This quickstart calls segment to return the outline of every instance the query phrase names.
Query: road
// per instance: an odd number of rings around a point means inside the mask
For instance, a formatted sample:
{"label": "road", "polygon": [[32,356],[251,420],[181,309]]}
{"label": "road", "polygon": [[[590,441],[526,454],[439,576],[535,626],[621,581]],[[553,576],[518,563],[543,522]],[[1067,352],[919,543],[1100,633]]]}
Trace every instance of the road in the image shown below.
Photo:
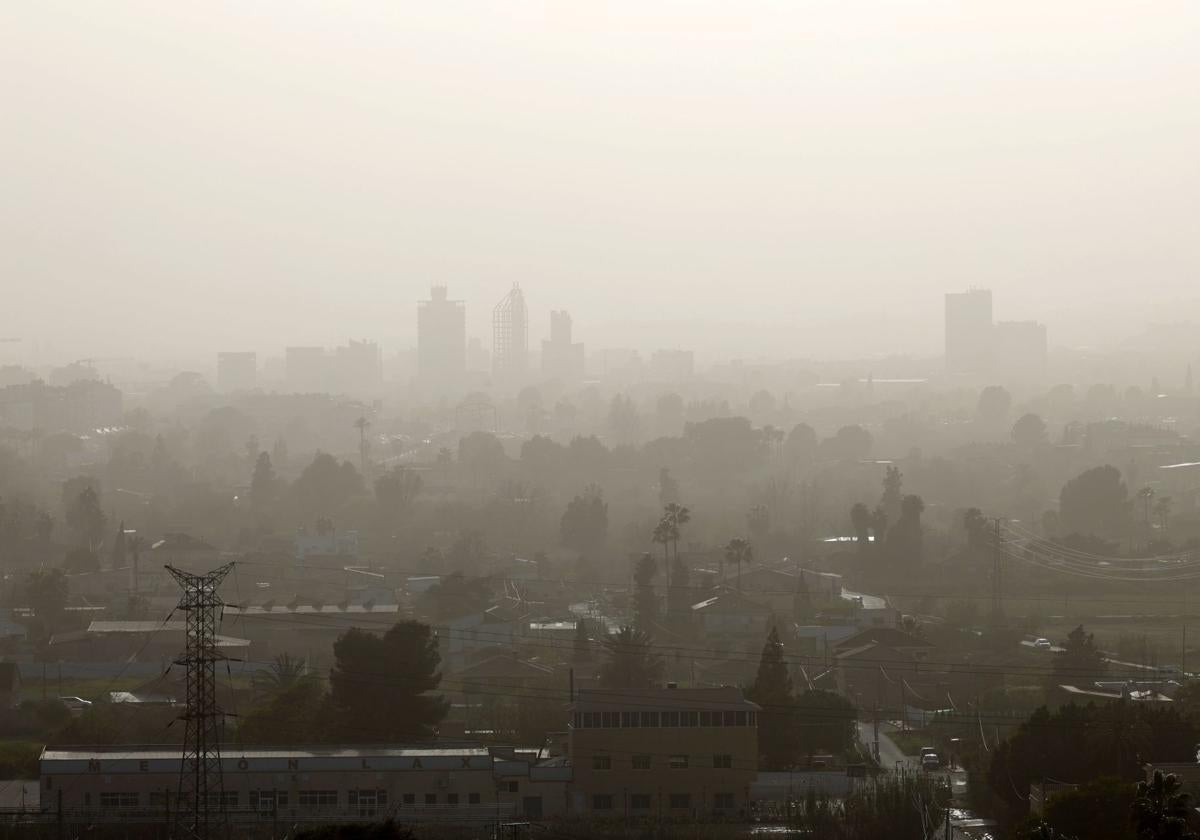
{"label": "road", "polygon": [[[879,764],[882,769],[889,772],[893,771],[899,766],[911,768],[916,766],[913,758],[905,755],[901,749],[888,736],[888,730],[895,730],[891,724],[879,723]],[[871,750],[874,742],[874,735],[873,722],[858,722],[858,727],[860,740]]]}
{"label": "road", "polygon": [[[1157,676],[1166,677],[1176,676],[1178,674],[1154,666],[1124,661],[1108,657],[1103,657],[1104,661],[1119,668],[1124,668],[1136,671],[1144,671]],[[1024,640],[1019,643],[1028,648],[1049,653],[1064,653],[1066,649],[1055,644],[1048,648],[1037,648],[1032,641]]]}

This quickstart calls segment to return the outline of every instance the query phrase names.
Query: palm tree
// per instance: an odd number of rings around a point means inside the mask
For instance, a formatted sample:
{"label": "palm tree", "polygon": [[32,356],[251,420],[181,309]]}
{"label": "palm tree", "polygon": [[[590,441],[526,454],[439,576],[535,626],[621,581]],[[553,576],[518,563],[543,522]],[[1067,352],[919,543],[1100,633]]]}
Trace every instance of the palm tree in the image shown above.
{"label": "palm tree", "polygon": [[670,524],[664,517],[656,525],[652,533],[652,542],[663,545],[664,555],[664,567],[667,579],[667,585],[669,589],[671,576],[669,546],[672,538]]}
{"label": "palm tree", "polygon": [[678,543],[681,527],[690,521],[690,510],[686,507],[673,502],[664,506],[664,513],[663,520],[669,523],[672,545],[673,556],[678,559]]}
{"label": "palm tree", "polygon": [[1161,770],[1155,770],[1151,781],[1138,782],[1133,809],[1133,818],[1137,828],[1138,837],[1144,840],[1185,840],[1196,836],[1187,830],[1188,795],[1182,792],[1182,785],[1174,774],[1163,774]]}
{"label": "palm tree", "polygon": [[602,688],[654,688],[661,681],[664,668],[663,659],[655,652],[653,638],[643,631],[623,625],[617,633],[606,637],[603,642],[606,657],[600,668],[599,677]]}
{"label": "palm tree", "polygon": [[1156,501],[1154,505],[1154,512],[1158,519],[1160,528],[1164,537],[1166,536],[1171,512],[1172,500],[1170,496],[1161,496]]}
{"label": "palm tree", "polygon": [[256,671],[252,678],[252,685],[255,691],[269,698],[275,697],[304,682],[314,678],[314,674],[310,672],[306,661],[295,658],[286,652],[276,656],[269,669]]}
{"label": "palm tree", "polygon": [[730,540],[724,550],[725,559],[737,565],[737,588],[740,593],[740,572],[742,562],[750,563],[753,559],[753,551],[751,543],[743,538],[737,537]]}

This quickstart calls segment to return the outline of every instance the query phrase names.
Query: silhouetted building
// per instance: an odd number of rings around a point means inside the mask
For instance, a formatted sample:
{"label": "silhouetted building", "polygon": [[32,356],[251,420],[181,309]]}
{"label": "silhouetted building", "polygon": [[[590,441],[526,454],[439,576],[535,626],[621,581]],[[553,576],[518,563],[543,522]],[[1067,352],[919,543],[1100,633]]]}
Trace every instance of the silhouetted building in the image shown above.
{"label": "silhouetted building", "polygon": [[694,374],[694,355],[692,351],[678,350],[657,350],[652,356],[650,362],[650,376],[654,381],[675,383],[691,379]]}
{"label": "silhouetted building", "polygon": [[990,371],[992,350],[992,296],[990,290],[972,289],[962,293],[946,293],[945,298],[945,356],[947,372],[951,374],[982,374]]}
{"label": "silhouetted building", "polygon": [[382,381],[382,357],[380,349],[376,342],[364,340],[358,341],[351,339],[347,345],[336,348],[333,361],[334,381],[330,390],[340,393],[356,395],[373,394],[378,391]]}
{"label": "silhouetted building", "polygon": [[418,375],[424,380],[431,383],[447,380],[457,382],[461,380],[466,370],[466,332],[465,303],[460,300],[448,300],[446,285],[436,285],[431,288],[430,300],[419,302],[417,318],[418,344]]}
{"label": "silhouetted building", "polygon": [[551,322],[550,339],[542,342],[542,372],[545,377],[559,379],[565,382],[574,382],[583,378],[585,367],[584,344],[572,342],[572,319],[567,311],[552,311],[550,315]]}
{"label": "silhouetted building", "polygon": [[528,312],[523,294],[518,284],[514,284],[512,289],[493,309],[493,372],[499,379],[520,379],[528,370]]}
{"label": "silhouetted building", "polygon": [[1031,321],[997,322],[993,329],[993,343],[992,352],[995,371],[1003,377],[1039,381],[1045,373],[1048,353],[1046,325]]}
{"label": "silhouetted building", "polygon": [[10,386],[0,390],[0,427],[28,431],[84,433],[121,424],[123,407],[123,393],[109,383],[91,380],[77,380],[63,387],[49,386],[39,380],[29,384]]}
{"label": "silhouetted building", "polygon": [[285,348],[285,375],[288,387],[295,392],[325,392],[329,369],[329,364],[324,348],[316,346],[298,346]]}
{"label": "silhouetted building", "polygon": [[217,356],[217,386],[219,391],[227,393],[232,392],[253,390],[257,385],[257,354],[253,352],[219,352]]}

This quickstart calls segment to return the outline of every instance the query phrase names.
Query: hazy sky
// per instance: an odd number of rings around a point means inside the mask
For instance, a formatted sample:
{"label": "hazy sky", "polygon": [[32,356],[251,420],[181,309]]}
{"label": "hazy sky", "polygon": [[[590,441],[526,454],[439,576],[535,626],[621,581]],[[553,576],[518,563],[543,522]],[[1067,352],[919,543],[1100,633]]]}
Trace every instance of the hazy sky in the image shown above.
{"label": "hazy sky", "polygon": [[1103,340],[1096,328],[1133,333],[1147,320],[1200,318],[1200,3],[1101,0],[904,2],[829,0],[458,2],[8,2],[0,16],[0,333],[49,341],[63,354],[180,355],[374,337],[390,351],[414,342],[415,301],[438,281],[469,302],[470,333],[490,339],[490,308],[515,280],[527,291],[535,341],[547,331],[550,308],[571,309],[578,338],[592,345],[690,346],[722,356],[935,352],[941,348],[941,292],[979,284],[994,288],[998,317],[1046,319],[1053,343]]}

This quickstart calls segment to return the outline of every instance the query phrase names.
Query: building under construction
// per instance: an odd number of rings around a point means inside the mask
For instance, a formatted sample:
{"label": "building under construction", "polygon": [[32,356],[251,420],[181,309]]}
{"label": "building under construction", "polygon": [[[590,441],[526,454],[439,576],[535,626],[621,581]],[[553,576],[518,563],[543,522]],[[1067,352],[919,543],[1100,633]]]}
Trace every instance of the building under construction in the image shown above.
{"label": "building under construction", "polygon": [[520,377],[526,373],[528,364],[528,311],[523,294],[518,284],[514,284],[509,293],[493,308],[493,372],[497,379],[510,379]]}

